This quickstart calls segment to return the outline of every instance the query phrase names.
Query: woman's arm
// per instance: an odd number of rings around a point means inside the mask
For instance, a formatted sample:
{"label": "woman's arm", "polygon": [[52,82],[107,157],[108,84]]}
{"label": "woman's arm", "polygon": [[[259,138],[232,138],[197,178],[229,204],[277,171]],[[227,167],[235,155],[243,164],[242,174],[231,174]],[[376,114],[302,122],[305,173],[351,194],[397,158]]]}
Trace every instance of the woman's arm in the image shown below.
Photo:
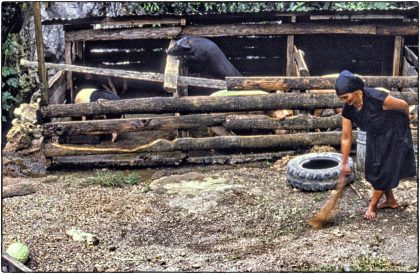
{"label": "woman's arm", "polygon": [[352,123],[349,119],[342,117],[342,125],[341,146],[341,151],[343,159],[342,165],[343,165],[342,175],[344,175],[348,172],[350,172],[350,170],[348,164],[348,158],[350,153],[352,142]]}
{"label": "woman's arm", "polygon": [[383,108],[385,110],[400,110],[406,113],[407,117],[410,119],[409,107],[406,101],[396,98],[390,95],[385,98]]}

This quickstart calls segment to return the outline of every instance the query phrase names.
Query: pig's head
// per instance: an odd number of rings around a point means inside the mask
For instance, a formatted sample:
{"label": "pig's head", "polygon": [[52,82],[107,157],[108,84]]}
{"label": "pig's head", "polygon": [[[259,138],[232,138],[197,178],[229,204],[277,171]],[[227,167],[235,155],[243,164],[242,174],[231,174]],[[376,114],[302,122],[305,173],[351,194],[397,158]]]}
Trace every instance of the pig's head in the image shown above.
{"label": "pig's head", "polygon": [[191,58],[193,54],[191,45],[193,45],[191,41],[187,36],[176,41],[175,45],[166,50],[166,53],[171,56],[175,57],[177,59],[183,59],[185,60]]}

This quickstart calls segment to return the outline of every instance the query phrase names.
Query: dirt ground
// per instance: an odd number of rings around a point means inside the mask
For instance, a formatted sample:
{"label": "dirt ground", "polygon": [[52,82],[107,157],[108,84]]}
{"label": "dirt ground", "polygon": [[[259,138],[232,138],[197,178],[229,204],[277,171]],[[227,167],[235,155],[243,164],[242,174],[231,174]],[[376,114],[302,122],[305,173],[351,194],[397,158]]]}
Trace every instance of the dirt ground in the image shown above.
{"label": "dirt ground", "polygon": [[[35,272],[245,272],[334,272],[349,271],[376,272],[380,271],[397,272],[418,272],[418,185],[416,179],[402,181],[395,191],[395,195],[401,206],[396,209],[379,210],[377,219],[370,221],[363,220],[363,215],[369,201],[370,185],[360,178],[347,188],[335,216],[323,230],[313,230],[306,221],[317,212],[325,202],[330,192],[315,193],[296,190],[287,185],[286,158],[274,163],[266,162],[255,164],[228,166],[189,166],[170,168],[131,170],[123,172],[140,175],[140,184],[118,188],[86,185],[82,182],[87,178],[95,175],[94,171],[53,172],[41,177],[9,166],[3,174],[3,187],[20,183],[30,183],[35,185],[36,193],[28,195],[2,199],[2,252],[12,241],[19,240],[29,245],[31,253],[27,266]],[[71,239],[65,232],[73,227],[97,236],[99,244],[91,245]],[[21,161],[30,161],[30,156],[24,156]],[[36,157],[38,165],[42,167],[42,161]]]}

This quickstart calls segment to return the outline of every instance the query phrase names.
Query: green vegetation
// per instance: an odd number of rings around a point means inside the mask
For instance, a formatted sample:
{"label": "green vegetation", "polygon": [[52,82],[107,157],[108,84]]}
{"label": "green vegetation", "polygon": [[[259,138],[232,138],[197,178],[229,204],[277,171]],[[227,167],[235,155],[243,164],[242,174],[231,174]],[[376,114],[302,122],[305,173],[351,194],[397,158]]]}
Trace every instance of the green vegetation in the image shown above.
{"label": "green vegetation", "polygon": [[99,185],[103,187],[122,187],[126,185],[137,185],[140,181],[139,175],[132,173],[128,175],[121,171],[103,171],[101,170],[96,172],[95,176],[87,178],[83,180],[82,184],[87,186],[90,185]]}
{"label": "green vegetation", "polygon": [[19,30],[21,29],[23,22],[22,16],[28,13],[28,3],[16,3],[8,2],[2,4],[2,48],[1,52],[2,56],[2,67],[1,71],[2,81],[1,87],[2,91],[2,123],[12,118],[13,109],[20,104],[20,102],[25,101],[30,97],[36,86],[36,79],[32,76],[33,71],[22,70],[19,66],[20,59],[24,58],[29,59],[30,51],[30,43],[26,40],[24,36],[19,34]]}
{"label": "green vegetation", "polygon": [[387,259],[383,257],[378,256],[366,255],[360,255],[355,263],[350,267],[351,271],[358,272],[379,272],[377,271],[386,272],[392,272],[397,271],[396,267],[398,266],[394,264]]}
{"label": "green vegetation", "polygon": [[380,256],[375,256],[367,254],[364,254],[359,256],[355,262],[348,266],[348,269],[344,269],[344,267],[329,265],[324,265],[309,267],[311,266],[302,266],[297,268],[296,271],[303,272],[365,272],[394,272],[411,271],[416,269],[416,267],[412,267],[409,269],[400,265],[393,263],[388,259],[384,257]]}
{"label": "green vegetation", "polygon": [[132,15],[155,14],[153,15],[164,14],[186,15],[203,14],[217,14],[224,13],[247,12],[251,13],[266,12],[305,12],[315,10],[350,10],[355,11],[368,9],[385,10],[407,5],[407,3],[395,2],[390,1],[384,2],[341,2],[329,1],[325,2],[313,1],[267,2],[206,2],[201,2],[128,2],[123,4],[123,8],[126,13]]}

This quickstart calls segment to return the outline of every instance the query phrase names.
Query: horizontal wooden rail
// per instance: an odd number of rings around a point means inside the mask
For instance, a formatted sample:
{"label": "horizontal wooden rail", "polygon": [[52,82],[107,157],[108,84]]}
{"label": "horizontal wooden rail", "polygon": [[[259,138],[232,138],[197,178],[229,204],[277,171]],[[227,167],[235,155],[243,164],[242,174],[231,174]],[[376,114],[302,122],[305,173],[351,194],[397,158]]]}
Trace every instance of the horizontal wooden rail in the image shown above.
{"label": "horizontal wooden rail", "polygon": [[[46,67],[55,69],[75,72],[82,73],[116,77],[153,82],[164,83],[164,74],[160,73],[150,72],[143,72],[123,70],[109,69],[98,68],[92,67],[63,64],[45,63]],[[222,80],[191,77],[183,76],[179,76],[178,78],[181,84],[185,85],[218,89],[226,89],[226,82]],[[22,59],[20,63],[23,66],[37,68],[39,63]]]}
{"label": "horizontal wooden rail", "polygon": [[138,118],[120,119],[96,120],[78,121],[56,122],[47,123],[43,125],[43,135],[46,137],[50,137],[54,135],[61,136],[83,134],[103,134],[115,132],[123,133],[126,132],[147,131],[158,130],[174,130],[178,129],[183,130],[220,125],[225,122],[226,114],[200,114],[196,115],[169,116],[157,117]]}
{"label": "horizontal wooden rail", "polygon": [[[164,139],[158,139],[149,143],[130,148],[116,147],[119,145],[116,143],[111,147],[104,148],[81,145],[67,145],[55,143],[46,143],[44,149],[44,153],[46,157],[86,155],[114,154],[127,153],[158,152],[181,151],[215,150],[238,149],[263,149],[267,148],[274,149],[291,149],[304,146],[321,145],[339,145],[341,132],[321,132],[316,133],[273,135],[243,136],[222,136],[198,138],[179,138],[171,141]],[[354,138],[354,141],[356,137],[356,132],[353,132]]]}
{"label": "horizontal wooden rail", "polygon": [[[285,109],[303,109],[326,108],[334,108],[341,107],[342,104],[335,94],[314,94],[278,93],[274,94],[247,96],[225,96],[221,97],[213,96],[169,97],[159,97],[128,99],[116,101],[104,101],[91,103],[59,105],[50,105],[41,108],[41,114],[43,118],[66,117],[77,117],[93,115],[112,114],[153,113],[161,114],[164,113],[174,113],[178,112],[185,113],[228,112],[251,111],[263,111]],[[407,101],[409,105],[414,105],[418,104],[418,94],[395,92],[392,95]]]}
{"label": "horizontal wooden rail", "polygon": [[281,129],[294,130],[336,128],[341,126],[341,115],[336,115],[329,117],[318,117],[307,115],[299,115],[294,117],[286,118],[280,121],[263,114],[259,115],[232,114],[225,113],[221,114],[203,114],[139,118],[99,120],[77,121],[54,122],[43,124],[43,133],[44,137],[60,136],[84,134],[104,134],[116,132],[122,133],[127,132],[162,130],[183,130],[194,129],[219,125],[224,125],[226,129],[233,130],[259,129],[270,130]]}
{"label": "horizontal wooden rail", "polygon": [[[274,90],[287,90],[296,89],[300,90],[319,89],[334,89],[335,85],[336,77],[323,77],[309,76],[307,77],[226,77],[227,86],[228,90],[249,90],[253,89]],[[367,86],[376,87],[382,87],[390,89],[397,88],[401,88],[418,87],[418,77],[412,76],[362,76]]]}
{"label": "horizontal wooden rail", "polygon": [[134,167],[132,166],[147,167],[178,166],[182,164],[218,164],[222,165],[229,164],[240,164],[260,161],[275,160],[288,155],[293,155],[297,153],[296,151],[276,151],[278,152],[252,153],[238,153],[224,154],[216,153],[199,156],[195,155],[193,156],[186,152],[152,153],[115,154],[93,155],[74,156],[56,157],[48,159],[48,168],[53,169],[58,168],[62,169],[104,167]]}
{"label": "horizontal wooden rail", "polygon": [[106,30],[100,29],[68,31],[65,35],[66,42],[73,41],[121,40],[134,39],[169,39],[183,35],[193,35],[210,37],[231,36],[264,35],[294,35],[317,34],[375,35],[387,36],[402,35],[400,36],[417,35],[418,31],[418,24],[402,23],[394,23],[393,25],[379,24],[367,24],[351,23],[343,24],[311,23],[298,23],[296,24],[224,24],[201,26],[187,26],[183,28],[179,26],[170,26],[153,28],[149,27],[145,28],[134,28],[128,29]]}

